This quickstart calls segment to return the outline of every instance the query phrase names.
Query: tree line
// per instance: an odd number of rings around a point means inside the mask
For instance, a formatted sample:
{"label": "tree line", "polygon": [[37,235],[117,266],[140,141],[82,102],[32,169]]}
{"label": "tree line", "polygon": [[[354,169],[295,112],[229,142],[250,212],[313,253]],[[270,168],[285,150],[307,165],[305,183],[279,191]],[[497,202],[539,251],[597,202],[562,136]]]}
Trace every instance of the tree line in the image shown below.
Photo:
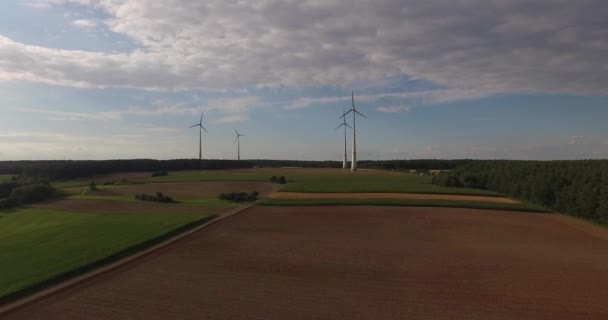
{"label": "tree line", "polygon": [[[180,170],[210,170],[267,167],[295,167],[318,168],[342,168],[342,161],[312,161],[290,160],[210,160],[184,159],[164,160],[142,159],[131,159],[129,160],[52,160],[30,161],[0,161],[0,174],[10,174],[48,178],[53,180],[60,179],[67,179],[122,172],[162,172]],[[360,168],[369,168],[393,170],[432,169],[450,169],[468,162],[471,160],[442,160],[430,159],[428,160],[400,160],[362,161],[358,162]]]}
{"label": "tree line", "polygon": [[460,166],[449,172],[444,172],[434,177],[433,183],[440,185],[452,187],[466,187],[492,190],[539,205],[543,206],[552,210],[602,223],[608,223],[608,160],[547,161],[514,161],[504,160],[488,161],[476,160]]}

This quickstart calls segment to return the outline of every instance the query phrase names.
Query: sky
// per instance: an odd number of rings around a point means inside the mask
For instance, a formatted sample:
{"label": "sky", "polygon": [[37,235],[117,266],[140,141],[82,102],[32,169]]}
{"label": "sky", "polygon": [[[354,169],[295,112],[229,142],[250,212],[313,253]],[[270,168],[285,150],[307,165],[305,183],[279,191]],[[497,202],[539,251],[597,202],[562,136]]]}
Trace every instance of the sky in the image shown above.
{"label": "sky", "polygon": [[342,160],[344,131],[334,129],[342,122],[337,118],[351,107],[351,91],[358,110],[368,118],[357,118],[357,159],[477,158],[482,159],[579,159],[608,158],[608,0],[457,0],[317,0],[201,1],[179,0],[7,0],[0,2],[0,160],[39,159],[111,159],[144,158],[169,159],[198,157],[198,130],[191,127],[204,111],[203,158],[236,159],[235,129],[241,133],[241,158],[253,159]]}

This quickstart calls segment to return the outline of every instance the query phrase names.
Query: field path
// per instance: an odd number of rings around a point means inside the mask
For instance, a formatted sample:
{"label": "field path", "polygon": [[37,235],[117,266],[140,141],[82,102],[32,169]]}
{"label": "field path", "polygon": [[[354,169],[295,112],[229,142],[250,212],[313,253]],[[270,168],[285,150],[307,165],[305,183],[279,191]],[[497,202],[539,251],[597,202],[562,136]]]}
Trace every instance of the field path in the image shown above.
{"label": "field path", "polygon": [[561,215],[449,208],[358,207],[254,207],[222,221],[117,270],[8,315],[6,319],[292,319],[552,319],[608,319],[608,276],[608,230]]}
{"label": "field path", "polygon": [[276,199],[383,199],[436,200],[469,201],[499,203],[511,203],[516,204],[520,202],[509,198],[503,197],[470,196],[466,195],[427,194],[399,193],[327,193],[283,192],[275,192],[268,195],[267,198]]}

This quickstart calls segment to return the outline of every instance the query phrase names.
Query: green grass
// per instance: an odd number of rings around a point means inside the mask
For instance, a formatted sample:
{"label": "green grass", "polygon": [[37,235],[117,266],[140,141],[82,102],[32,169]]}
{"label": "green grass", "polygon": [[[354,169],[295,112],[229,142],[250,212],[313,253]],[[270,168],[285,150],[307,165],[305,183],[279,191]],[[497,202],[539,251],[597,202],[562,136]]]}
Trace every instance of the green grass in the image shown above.
{"label": "green grass", "polygon": [[441,207],[464,208],[499,210],[534,212],[550,212],[543,208],[529,204],[496,203],[486,202],[463,201],[441,200],[398,199],[263,199],[255,204],[265,206],[346,206],[355,205],[378,206],[402,206],[425,207]]}
{"label": "green grass", "polygon": [[4,174],[0,174],[0,182],[8,181],[12,179],[11,178],[15,175],[10,174],[12,175]]}
{"label": "green grass", "polygon": [[137,180],[141,182],[166,182],[189,181],[256,181],[267,182],[272,175],[278,176],[283,175],[287,177],[288,183],[279,190],[285,192],[318,192],[322,193],[343,192],[384,192],[471,195],[492,196],[500,196],[496,192],[484,190],[465,188],[448,188],[432,184],[432,176],[423,176],[407,173],[385,172],[381,171],[349,173],[339,169],[311,170],[309,174],[287,169],[276,168],[278,169],[267,168],[253,171],[233,171],[227,170],[217,171],[181,172],[171,173],[167,176],[159,177],[153,177]]}
{"label": "green grass", "polygon": [[[176,199],[177,202],[176,205],[184,204],[187,205],[198,205],[221,206],[237,206],[238,204],[216,198],[206,198],[204,199]],[[138,202],[140,200],[135,200],[133,196],[107,195],[109,196],[89,195],[74,195],[69,197],[71,199],[99,200],[117,201]]]}
{"label": "green grass", "polygon": [[[362,171],[354,173],[340,169],[314,169],[306,170],[298,169],[262,168],[248,171],[239,170],[193,171],[170,172],[168,176],[150,177],[130,181],[137,183],[186,182],[203,181],[238,181],[267,182],[271,176],[287,176],[288,183],[278,191],[291,192],[320,192],[324,193],[339,192],[385,192],[408,193],[444,194],[465,195],[500,196],[496,192],[484,190],[465,188],[448,188],[432,184],[432,177],[406,173],[379,171]],[[79,184],[83,186],[91,182],[90,178],[86,179],[53,182],[54,187],[62,188],[73,187]]]}
{"label": "green grass", "polygon": [[98,266],[132,253],[194,225],[213,217],[205,214],[189,214],[105,215],[62,212],[30,208],[0,211],[0,303],[9,301]]}

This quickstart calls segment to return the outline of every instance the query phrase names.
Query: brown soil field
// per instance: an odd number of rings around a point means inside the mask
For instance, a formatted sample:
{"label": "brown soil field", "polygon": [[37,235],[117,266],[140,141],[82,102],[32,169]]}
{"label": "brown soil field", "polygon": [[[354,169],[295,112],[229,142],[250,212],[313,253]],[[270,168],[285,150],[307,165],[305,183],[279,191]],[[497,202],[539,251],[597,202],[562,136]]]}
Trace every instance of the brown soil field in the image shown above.
{"label": "brown soil field", "polygon": [[136,262],[74,288],[28,306],[6,317],[10,320],[29,319],[460,319],[608,319],[608,230],[561,215],[519,213],[500,211],[446,208],[346,207],[254,207],[170,245]]}
{"label": "brown soil field", "polygon": [[177,214],[184,213],[205,213],[216,214],[228,210],[233,207],[221,206],[187,205],[150,202],[140,202],[96,200],[82,199],[63,199],[61,200],[32,205],[34,207],[71,212],[86,213],[109,214],[121,214],[134,213],[138,214],[161,213],[173,213]]}
{"label": "brown soil field", "polygon": [[275,190],[276,185],[270,183],[260,182],[228,182],[187,182],[165,183],[151,183],[130,185],[118,188],[96,192],[95,195],[125,195],[132,196],[137,193],[154,194],[158,192],[162,192],[176,199],[187,199],[216,198],[220,193],[227,192],[249,192],[258,191],[261,197]]}
{"label": "brown soil field", "polygon": [[287,192],[276,192],[268,195],[268,198],[277,199],[408,199],[431,200],[442,200],[465,201],[504,203],[519,203],[518,201],[503,197],[491,197],[477,196],[455,195],[431,194],[415,194],[393,193],[309,193]]}

